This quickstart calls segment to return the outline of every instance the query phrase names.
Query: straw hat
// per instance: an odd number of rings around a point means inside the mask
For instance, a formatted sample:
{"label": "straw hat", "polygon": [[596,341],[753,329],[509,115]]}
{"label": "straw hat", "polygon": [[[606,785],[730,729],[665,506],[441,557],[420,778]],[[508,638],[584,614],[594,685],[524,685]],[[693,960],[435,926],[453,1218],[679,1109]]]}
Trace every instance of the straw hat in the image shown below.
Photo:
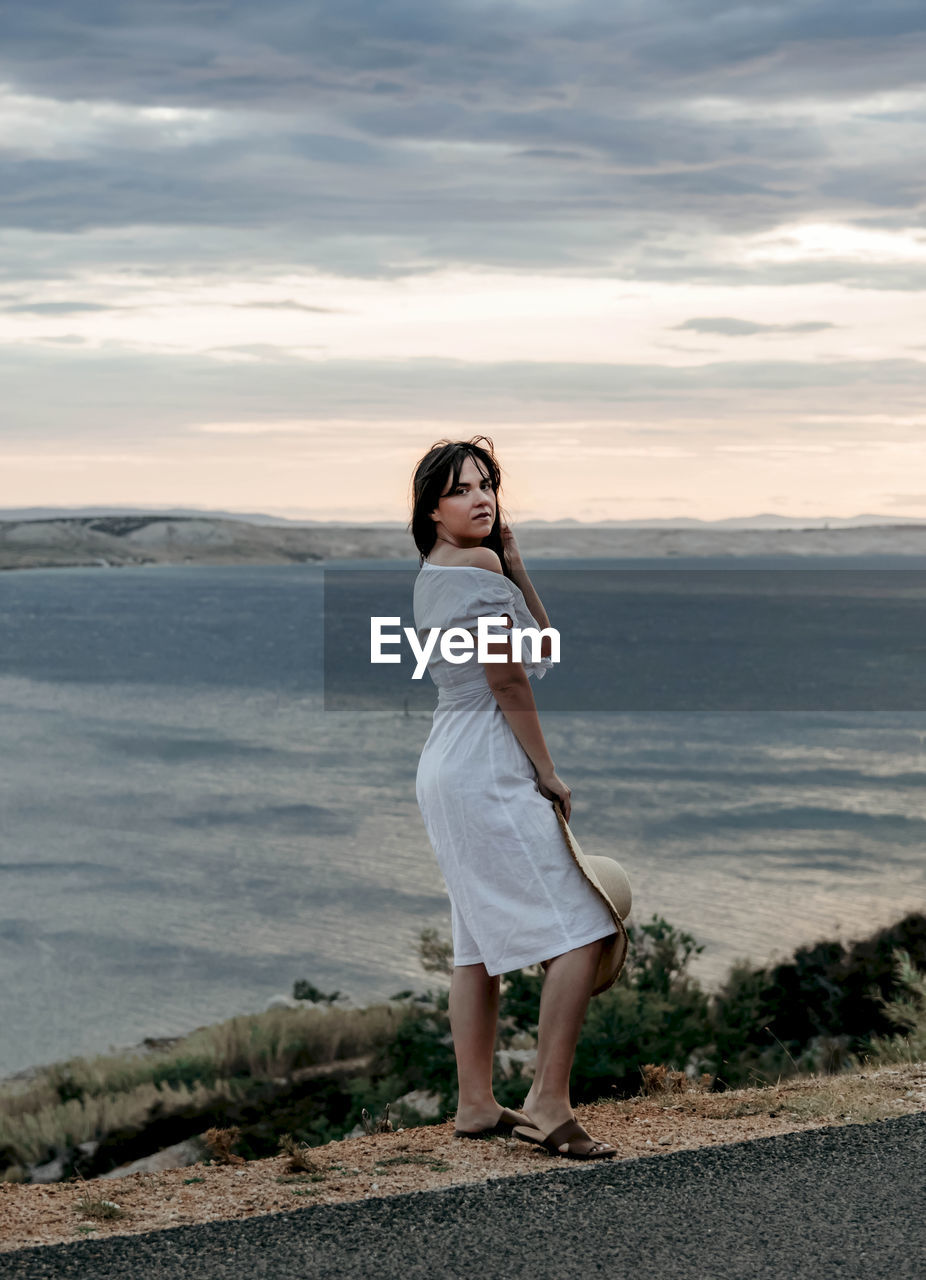
{"label": "straw hat", "polygon": [[[625,871],[615,859],[605,856],[584,854],[565,818],[559,800],[553,800],[552,804],[567,846],[573,859],[609,910],[615,925],[616,934],[602,952],[591,995],[598,995],[613,985],[622,972],[628,949],[628,940],[623,921],[630,912],[632,901],[631,885]],[[544,969],[550,961],[544,961]]]}

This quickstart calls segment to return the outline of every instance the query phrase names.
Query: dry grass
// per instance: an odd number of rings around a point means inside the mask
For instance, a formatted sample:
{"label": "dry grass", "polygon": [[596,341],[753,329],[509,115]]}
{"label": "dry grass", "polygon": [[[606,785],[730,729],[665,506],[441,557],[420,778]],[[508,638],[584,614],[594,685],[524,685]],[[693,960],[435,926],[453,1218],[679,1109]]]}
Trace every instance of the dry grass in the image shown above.
{"label": "dry grass", "polygon": [[76,1201],[74,1208],[82,1217],[100,1220],[108,1220],[125,1218],[125,1212],[118,1203],[98,1196],[86,1196]]}
{"label": "dry grass", "polygon": [[[864,1123],[926,1109],[926,1064],[910,1064],[910,1072],[885,1066],[857,1073],[791,1078],[776,1085],[744,1088],[717,1093],[705,1092],[696,1087],[681,1090],[671,1087],[647,1091],[647,1099],[657,1111],[676,1111],[705,1120],[737,1119],[750,1116],[784,1117],[802,1121],[813,1120],[829,1124]],[[632,1113],[640,1107],[638,1098],[611,1102],[618,1113]]]}
{"label": "dry grass", "polygon": [[361,1009],[273,1009],[253,1016],[243,1015],[198,1030],[162,1051],[143,1056],[131,1053],[75,1059],[40,1070],[29,1081],[8,1081],[0,1085],[0,1149],[10,1152],[21,1167],[46,1160],[50,1151],[60,1151],[116,1130],[143,1125],[155,1105],[162,1116],[192,1107],[206,1111],[215,1101],[241,1098],[248,1077],[286,1082],[304,1071],[366,1053],[390,1037],[402,1012],[387,1004]]}
{"label": "dry grass", "polygon": [[377,1117],[372,1116],[366,1108],[362,1108],[361,1117],[362,1126],[366,1134],[393,1132],[395,1127],[389,1117],[391,1103],[387,1103],[382,1114]]}
{"label": "dry grass", "polygon": [[218,1081],[211,1087],[160,1089],[151,1083],[140,1085],[125,1094],[93,1096],[45,1106],[32,1113],[25,1111],[16,1116],[0,1116],[0,1146],[12,1152],[21,1166],[40,1162],[48,1158],[48,1151],[67,1150],[82,1142],[101,1138],[109,1133],[142,1125],[157,1106],[163,1116],[191,1108],[205,1111],[218,1099],[232,1099],[241,1089],[228,1081]]}
{"label": "dry grass", "polygon": [[704,1092],[710,1089],[714,1078],[708,1073],[703,1073],[696,1082],[681,1071],[671,1071],[662,1064],[645,1064],[642,1068],[642,1094],[650,1097],[676,1094],[690,1091]]}
{"label": "dry grass", "polygon": [[[139,1233],[189,1223],[269,1214],[317,1203],[330,1204],[483,1181],[499,1177],[582,1167],[578,1162],[560,1161],[518,1140],[454,1141],[452,1119],[443,1124],[376,1132],[311,1149],[312,1170],[293,1169],[293,1151],[240,1165],[215,1163],[107,1180],[39,1185],[0,1184],[0,1231],[5,1249],[68,1241],[92,1228],[88,1221],[74,1225],[79,1200],[114,1192],[125,1217],[92,1219],[98,1234]],[[701,1081],[687,1087],[654,1064],[648,1093],[633,1099],[576,1107],[577,1117],[590,1133],[613,1143],[625,1160],[833,1125],[863,1123],[926,1110],[926,1062],[863,1069],[851,1074],[790,1079],[773,1086],[747,1088],[720,1093],[705,1092]]]}
{"label": "dry grass", "polygon": [[240,1137],[240,1129],[237,1125],[226,1128],[213,1127],[204,1133],[202,1140],[213,1161],[219,1164],[245,1164],[244,1158],[238,1154],[233,1152],[232,1148]]}
{"label": "dry grass", "polygon": [[297,1141],[290,1133],[282,1135],[279,1140],[279,1146],[282,1152],[289,1157],[288,1172],[295,1173],[316,1172],[317,1168],[310,1156],[311,1148],[305,1141]]}

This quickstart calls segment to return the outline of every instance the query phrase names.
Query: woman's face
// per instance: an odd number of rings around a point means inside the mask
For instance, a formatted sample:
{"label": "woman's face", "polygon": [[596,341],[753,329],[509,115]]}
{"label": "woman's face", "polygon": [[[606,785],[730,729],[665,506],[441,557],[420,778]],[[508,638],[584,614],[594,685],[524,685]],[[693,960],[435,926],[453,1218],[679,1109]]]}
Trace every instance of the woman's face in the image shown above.
{"label": "woman's face", "polygon": [[464,459],[456,486],[451,488],[452,472],[449,472],[438,505],[430,514],[435,522],[438,534],[457,545],[479,545],[492,529],[496,513],[496,498],[490,479],[481,470],[470,455]]}

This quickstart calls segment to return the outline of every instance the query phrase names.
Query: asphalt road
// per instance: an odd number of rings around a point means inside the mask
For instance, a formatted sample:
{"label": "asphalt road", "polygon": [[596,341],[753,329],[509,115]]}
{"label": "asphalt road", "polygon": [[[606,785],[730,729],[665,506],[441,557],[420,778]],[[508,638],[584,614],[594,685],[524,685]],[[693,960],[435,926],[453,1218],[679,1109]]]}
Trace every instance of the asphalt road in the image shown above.
{"label": "asphalt road", "polygon": [[850,1125],[645,1158],[582,1164],[549,1159],[550,1171],[538,1177],[511,1177],[482,1184],[156,1232],[0,1254],[0,1278],[18,1280],[75,1277],[90,1280],[237,1280],[252,1276],[271,1280],[452,1278],[558,1280],[589,1276],[661,1280],[746,1278],[896,1280],[926,1277],[926,1114],[866,1124]]}

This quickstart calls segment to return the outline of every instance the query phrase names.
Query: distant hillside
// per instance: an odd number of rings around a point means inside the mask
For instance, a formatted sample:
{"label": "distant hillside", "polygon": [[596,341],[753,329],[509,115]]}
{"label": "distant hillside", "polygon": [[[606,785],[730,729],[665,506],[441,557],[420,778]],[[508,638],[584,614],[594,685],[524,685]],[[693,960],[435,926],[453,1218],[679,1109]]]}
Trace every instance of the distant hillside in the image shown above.
{"label": "distant hillside", "polygon": [[[519,527],[537,526],[551,528],[572,527],[577,529],[612,528],[719,530],[760,529],[836,529],[866,526],[891,526],[926,525],[926,517],[902,517],[865,513],[849,517],[816,516],[802,517],[766,513],[756,515],[729,517],[713,521],[691,517],[619,519],[611,518],[585,522],[569,516],[551,520],[531,518],[516,521]],[[286,527],[343,528],[363,527],[404,529],[407,522],[400,520],[330,520],[208,508],[180,507],[144,507],[116,504],[65,507],[41,506],[0,508],[0,523],[44,520],[81,519],[93,517],[136,516],[164,518],[190,518],[202,520],[228,520],[260,525],[274,525]]]}
{"label": "distant hillside", "polygon": [[[108,567],[151,564],[262,564],[307,563],[344,559],[418,560],[416,550],[404,525],[332,525],[254,524],[244,520],[150,514],[89,516],[0,522],[0,569],[91,566]],[[869,557],[883,555],[926,557],[926,524],[765,530],[686,526],[678,528],[524,524],[516,530],[524,555],[535,559],[564,558],[772,557],[793,556]]]}

